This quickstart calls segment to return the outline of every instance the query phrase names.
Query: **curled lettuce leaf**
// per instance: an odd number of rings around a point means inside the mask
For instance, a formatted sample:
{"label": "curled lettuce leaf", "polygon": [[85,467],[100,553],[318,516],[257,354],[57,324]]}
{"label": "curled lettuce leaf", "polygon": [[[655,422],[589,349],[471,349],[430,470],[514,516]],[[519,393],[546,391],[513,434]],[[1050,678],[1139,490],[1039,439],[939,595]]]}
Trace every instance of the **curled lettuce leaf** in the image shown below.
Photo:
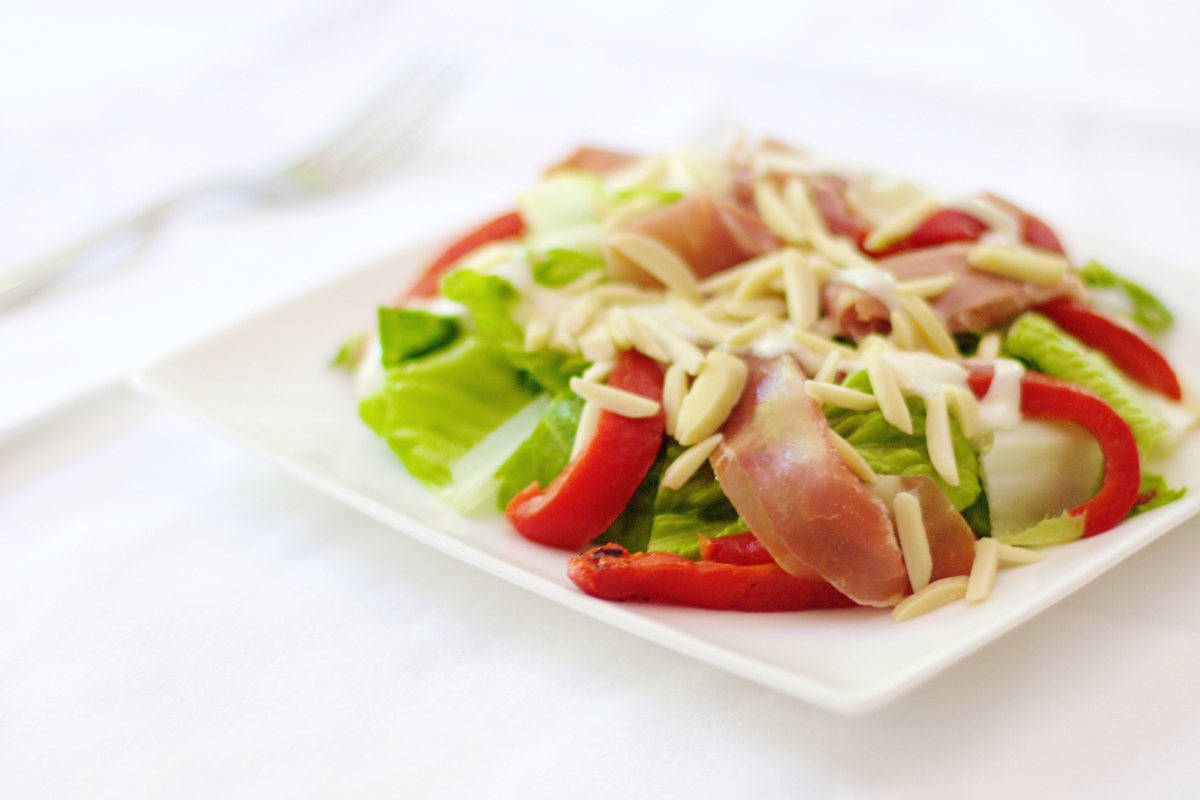
{"label": "curled lettuce leaf", "polygon": [[494,475],[501,482],[497,498],[498,508],[503,510],[515,495],[535,482],[544,489],[557,477],[568,464],[583,405],[583,401],[573,395],[562,395],[551,401],[530,437],[521,444]]}
{"label": "curled lettuce leaf", "polygon": [[360,417],[384,439],[414,477],[436,486],[444,486],[452,480],[450,465],[502,423],[530,403],[540,391],[506,357],[503,348],[474,336],[467,336],[450,348],[410,361],[388,372],[384,388],[377,394],[360,402]]}
{"label": "curled lettuce leaf", "polygon": [[1134,506],[1128,516],[1132,517],[1169,504],[1183,497],[1187,491],[1186,487],[1171,490],[1162,475],[1144,473],[1139,488],[1139,497],[1149,496],[1149,499]]}
{"label": "curled lettuce leaf", "polygon": [[[913,424],[913,434],[907,434],[887,422],[880,410],[860,412],[826,405],[824,411],[831,427],[858,451],[876,473],[897,476],[926,475],[934,479],[957,510],[963,511],[973,506],[982,493],[978,459],[969,441],[962,433],[954,417],[950,417],[951,437],[959,474],[959,486],[950,486],[938,474],[930,458],[925,436],[925,403],[920,397],[906,397],[906,401]],[[850,374],[843,383],[846,387],[870,393],[872,388],[865,370]]]}
{"label": "curled lettuce leaf", "polygon": [[380,307],[378,311],[378,322],[383,365],[387,367],[395,367],[410,359],[438,350],[453,341],[459,333],[459,326],[455,319],[437,315],[421,310]]}
{"label": "curled lettuce leaf", "polygon": [[1004,343],[1006,351],[1033,365],[1038,371],[1078,385],[1101,397],[1129,425],[1140,448],[1151,453],[1168,447],[1172,436],[1171,426],[1138,389],[1103,354],[1093,350],[1063,331],[1045,316],[1029,311],[1017,319],[1010,328]]}
{"label": "curled lettuce leaf", "polygon": [[1001,542],[1016,546],[1038,546],[1060,544],[1076,540],[1083,536],[1085,521],[1084,515],[1072,516],[1066,511],[1061,516],[1044,519],[1031,528],[1016,534],[998,537]]}
{"label": "curled lettuce leaf", "polygon": [[1154,295],[1135,283],[1119,276],[1093,260],[1080,269],[1078,274],[1088,287],[1103,289],[1114,289],[1122,294],[1127,304],[1127,308],[1110,308],[1109,310],[1125,315],[1148,332],[1156,335],[1164,333],[1173,325],[1174,319],[1171,313]]}
{"label": "curled lettuce leaf", "polygon": [[592,270],[604,269],[605,263],[601,256],[574,250],[556,248],[549,250],[543,258],[530,265],[535,282],[550,288],[557,288],[568,285]]}

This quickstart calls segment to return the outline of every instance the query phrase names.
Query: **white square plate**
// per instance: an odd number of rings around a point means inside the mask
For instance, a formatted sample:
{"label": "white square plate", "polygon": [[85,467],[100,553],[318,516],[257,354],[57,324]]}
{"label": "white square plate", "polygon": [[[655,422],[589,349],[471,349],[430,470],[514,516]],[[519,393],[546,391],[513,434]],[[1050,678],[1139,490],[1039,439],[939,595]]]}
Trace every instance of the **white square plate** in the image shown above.
{"label": "white square plate", "polygon": [[[806,701],[842,712],[863,712],[892,699],[1058,601],[1200,510],[1200,436],[1196,436],[1163,467],[1171,483],[1195,487],[1183,500],[1127,522],[1104,535],[1048,550],[1045,562],[1001,573],[990,600],[977,606],[956,603],[905,624],[895,625],[886,611],[867,609],[769,614],[752,614],[606,602],[581,594],[566,577],[567,554],[530,543],[509,529],[501,515],[469,519],[447,508],[406,473],[389,449],[360,422],[348,376],[327,366],[343,339],[373,325],[376,307],[398,295],[436,248],[426,245],[349,274],[191,346],[144,370],[134,379],[139,388],[178,407],[321,490],[425,543],[542,595],[635,634]],[[1155,264],[1151,287],[1172,287],[1165,295],[1177,311],[1200,307],[1197,277]],[[1198,319],[1181,319],[1167,349],[1184,375],[1200,376],[1200,358],[1177,345],[1195,340]],[[1109,257],[1112,268],[1145,277],[1147,260],[1094,244],[1072,252]]]}

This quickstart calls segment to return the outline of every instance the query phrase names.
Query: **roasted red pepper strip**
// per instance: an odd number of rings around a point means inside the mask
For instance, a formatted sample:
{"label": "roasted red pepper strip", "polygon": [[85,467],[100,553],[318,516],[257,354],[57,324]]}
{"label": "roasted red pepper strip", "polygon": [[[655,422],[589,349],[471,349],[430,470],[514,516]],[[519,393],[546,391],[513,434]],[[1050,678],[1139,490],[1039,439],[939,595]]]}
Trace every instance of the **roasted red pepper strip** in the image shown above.
{"label": "roasted red pepper strip", "polygon": [[1025,242],[1039,248],[1065,255],[1065,252],[1057,236],[1051,228],[1040,219],[998,196],[991,193],[983,195],[994,204],[1000,207],[1019,221],[1021,228],[1021,235]]}
{"label": "roasted red pepper strip", "polygon": [[464,236],[449,247],[427,267],[421,278],[407,293],[403,299],[415,297],[430,297],[436,294],[439,288],[441,277],[462,257],[488,243],[522,235],[525,230],[525,224],[519,213],[514,211],[497,217]]}
{"label": "roasted red pepper strip", "polygon": [[729,564],[749,566],[775,563],[774,559],[751,532],[746,533],[712,538],[699,535],[701,560],[711,561]]}
{"label": "roasted red pepper strip", "polygon": [[[507,519],[526,538],[542,544],[577,551],[606,530],[622,511],[655,461],[664,433],[664,414],[661,408],[655,416],[633,419],[602,410],[592,438],[585,448],[544,491],[535,482],[512,498],[505,510]],[[663,375],[658,364],[635,350],[626,350],[619,355],[606,385],[647,397],[661,404]]]}
{"label": "roasted red pepper strip", "polygon": [[[1099,492],[1088,501],[1068,511],[1071,516],[1085,515],[1084,537],[1092,536],[1110,529],[1127,516],[1137,500],[1141,479],[1140,458],[1133,435],[1128,425],[1103,400],[1081,387],[1038,373],[1031,372],[1026,374],[1021,383],[1021,413],[1029,417],[1073,421],[1088,430],[1098,441],[1104,460],[1104,478]],[[968,377],[970,388],[979,397],[983,397],[992,383],[993,374],[990,369],[972,371]]]}
{"label": "roasted red pepper strip", "polygon": [[595,548],[571,559],[568,566],[568,576],[584,593],[603,599],[681,605],[712,609],[761,612],[840,608],[855,606],[854,602],[823,580],[796,578],[774,563],[751,566],[736,565],[710,561],[692,561],[676,554],[657,552],[630,554],[622,546],[610,544]]}
{"label": "roasted red pepper strip", "polygon": [[915,249],[962,241],[977,241],[988,229],[987,225],[973,217],[956,209],[942,208],[929,215],[906,237],[881,250],[871,253],[878,257],[891,255]]}
{"label": "roasted red pepper strip", "polygon": [[1147,336],[1100,310],[1068,298],[1062,298],[1040,306],[1036,310],[1053,320],[1058,326],[1090,347],[1102,351],[1119,368],[1141,385],[1160,392],[1175,401],[1181,400],[1181,388],[1173,369]]}

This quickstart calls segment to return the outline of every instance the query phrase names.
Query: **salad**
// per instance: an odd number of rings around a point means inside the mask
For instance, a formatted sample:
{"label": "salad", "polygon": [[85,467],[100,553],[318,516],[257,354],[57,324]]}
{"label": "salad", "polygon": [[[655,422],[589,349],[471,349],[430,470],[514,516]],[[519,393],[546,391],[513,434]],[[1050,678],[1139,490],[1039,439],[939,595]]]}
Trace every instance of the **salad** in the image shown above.
{"label": "salad", "polygon": [[1172,325],[1171,314],[1152,294],[1096,262],[1072,263],[1051,227],[1018,206],[989,193],[942,201],[909,181],[829,165],[793,147],[768,139],[712,156],[683,148],[655,158],[582,147],[519,196],[517,209],[485,223],[446,249],[403,296],[378,309],[378,330],[349,340],[336,361],[355,369],[361,417],[413,475],[465,514],[501,509],[516,535],[573,553],[567,574],[583,592],[602,598],[755,612],[885,606],[899,622],[956,600],[983,601],[1002,567],[1038,562],[1041,548],[1103,533],[1127,518],[1171,502],[1184,494],[1146,466],[1176,447],[1198,415],[1154,340]]}

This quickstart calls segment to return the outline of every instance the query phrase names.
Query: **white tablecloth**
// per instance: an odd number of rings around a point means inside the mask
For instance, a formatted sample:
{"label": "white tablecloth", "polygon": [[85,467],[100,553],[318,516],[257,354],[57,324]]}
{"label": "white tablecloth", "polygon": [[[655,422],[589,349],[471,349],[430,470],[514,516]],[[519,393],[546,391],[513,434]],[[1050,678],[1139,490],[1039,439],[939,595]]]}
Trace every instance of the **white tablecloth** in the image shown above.
{"label": "white tablecloth", "polygon": [[640,150],[718,139],[741,124],[840,157],[916,175],[949,192],[988,187],[1065,224],[1099,230],[1153,256],[1197,267],[1193,232],[1200,214],[1200,12],[1182,3],[1106,11],[1093,4],[783,3],[397,4],[314,1],[142,8],[133,4],[17,3],[0,10],[0,264],[31,257],[192,181],[277,164],[319,139],[415,53],[452,56],[473,79],[444,125],[400,175],[355,193],[294,208],[194,215],[181,221],[136,261],[78,276],[0,317],[0,596],[0,797],[731,797],[921,798],[967,792],[976,797],[1194,797],[1200,790],[1200,683],[1193,675],[1200,658],[1200,523],[1182,527],[1056,607],[883,711],[855,719],[828,714],[615,631],[428,549],[314,492],[210,433],[110,382],[197,336],[404,244],[499,210],[546,163],[583,140]]}

